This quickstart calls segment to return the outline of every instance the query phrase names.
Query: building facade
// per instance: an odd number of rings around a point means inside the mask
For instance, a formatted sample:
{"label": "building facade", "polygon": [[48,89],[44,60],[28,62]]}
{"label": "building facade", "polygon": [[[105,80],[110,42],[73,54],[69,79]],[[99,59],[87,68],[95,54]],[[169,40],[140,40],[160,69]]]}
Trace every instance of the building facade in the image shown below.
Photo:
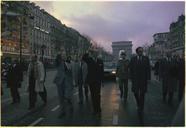
{"label": "building facade", "polygon": [[113,55],[115,58],[115,60],[118,60],[119,55],[119,51],[121,50],[125,50],[127,55],[127,58],[130,58],[132,54],[132,41],[120,41],[116,42],[112,42],[112,49]]}
{"label": "building facade", "polygon": [[[81,55],[85,53],[89,48],[91,46],[90,41],[86,37],[81,35],[78,31],[72,28],[66,26],[53,16],[32,2],[26,1],[6,1],[1,3],[2,8],[1,9],[2,22],[1,23],[2,28],[1,35],[1,48],[3,57],[17,58],[21,58],[20,54],[22,50],[22,58],[28,60],[30,59],[30,55],[34,53],[40,56],[42,56],[46,59],[50,60],[54,60],[57,53],[61,51],[61,50],[65,50],[68,55]],[[19,47],[21,43],[22,47]],[[22,43],[21,41],[22,38]]]}
{"label": "building facade", "polygon": [[3,1],[1,4],[1,29],[1,55],[2,59],[6,58],[10,58],[19,59],[22,57],[23,59],[28,58],[29,54],[30,56],[29,47],[29,33],[28,20],[27,22],[28,17],[27,13],[28,9],[26,5],[29,3],[25,1],[23,2],[19,2],[11,1],[13,2]]}
{"label": "building facade", "polygon": [[[30,15],[34,16],[34,18],[30,20],[29,19],[30,37],[30,52],[31,54],[34,53],[38,55],[42,55],[43,53],[44,58],[51,59],[52,57],[51,50],[52,52],[51,42],[52,44],[50,35],[51,31],[51,24],[49,18],[48,13],[46,12],[42,9],[40,9],[40,7],[35,5],[34,3],[32,3],[28,4],[28,6]],[[43,51],[44,53],[41,52]]]}
{"label": "building facade", "polygon": [[171,51],[173,54],[177,54],[181,55],[184,54],[185,46],[185,17],[186,16],[183,15],[179,16],[177,21],[170,24],[169,31],[170,29],[169,40],[169,47]]}
{"label": "building facade", "polygon": [[160,56],[164,55],[167,50],[169,50],[168,44],[169,44],[168,40],[169,36],[169,32],[165,32],[161,33],[157,33],[153,35],[153,39],[154,41],[152,46],[151,47],[151,54],[150,56],[151,60],[155,60],[154,61],[158,59]]}

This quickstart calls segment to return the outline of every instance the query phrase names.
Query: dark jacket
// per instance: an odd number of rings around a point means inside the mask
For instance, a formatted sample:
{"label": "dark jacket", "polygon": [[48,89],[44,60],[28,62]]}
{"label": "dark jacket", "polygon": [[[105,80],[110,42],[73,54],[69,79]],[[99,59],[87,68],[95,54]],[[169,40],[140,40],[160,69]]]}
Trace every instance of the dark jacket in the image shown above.
{"label": "dark jacket", "polygon": [[104,73],[104,65],[102,60],[98,58],[96,62],[96,67],[97,65],[96,69],[97,67],[96,73],[97,71],[96,75],[96,79],[98,83],[102,82],[103,81]]}
{"label": "dark jacket", "polygon": [[154,75],[159,75],[159,60],[155,63],[154,70]]}
{"label": "dark jacket", "polygon": [[143,92],[146,92],[147,90],[147,80],[150,80],[151,78],[151,74],[150,63],[148,57],[144,56],[142,56],[142,60],[139,60],[137,56],[136,56],[132,58],[130,62],[130,73],[132,84],[132,91],[135,92],[139,91],[139,90]]}
{"label": "dark jacket", "polygon": [[168,58],[165,58],[161,60],[160,65],[160,70],[161,74],[160,72],[162,78],[169,78],[167,79],[176,78],[178,75],[178,63],[176,62],[177,61],[171,58],[169,62],[167,59]]}
{"label": "dark jacket", "polygon": [[96,80],[97,76],[96,78],[97,73],[96,75],[97,71],[96,68],[97,70],[96,66],[97,68],[96,63],[93,59],[94,58],[89,57],[87,58],[86,58],[85,62],[87,63],[88,71],[86,82],[87,84],[92,85],[90,84],[94,84],[98,81]]}
{"label": "dark jacket", "polygon": [[17,88],[21,87],[21,83],[23,79],[23,74],[21,66],[18,64],[14,64],[9,67],[7,82],[7,86],[9,87],[13,87]]}
{"label": "dark jacket", "polygon": [[161,60],[160,65],[160,72],[163,84],[163,86],[166,86],[168,90],[168,92],[172,92],[176,91],[177,85],[178,69],[178,65],[176,61],[176,60],[171,58],[169,62],[167,59],[168,58],[165,58]]}
{"label": "dark jacket", "polygon": [[184,86],[185,86],[184,81],[185,83],[185,60],[184,59],[180,59],[178,67],[178,71],[179,81],[181,84],[179,85]]}

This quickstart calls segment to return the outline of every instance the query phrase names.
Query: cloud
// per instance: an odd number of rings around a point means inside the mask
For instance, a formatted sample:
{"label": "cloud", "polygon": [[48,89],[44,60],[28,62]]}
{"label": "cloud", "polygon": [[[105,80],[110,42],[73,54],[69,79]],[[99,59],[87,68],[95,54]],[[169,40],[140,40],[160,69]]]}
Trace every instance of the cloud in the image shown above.
{"label": "cloud", "polygon": [[138,46],[148,43],[151,44],[153,40],[152,38],[153,34],[160,32],[165,32],[169,31],[169,27],[170,23],[177,20],[178,16],[184,13],[184,2],[125,2],[127,1],[109,2],[68,2],[55,2],[49,3],[37,2],[37,4],[41,6],[48,11],[53,15],[62,21],[66,25],[74,28],[80,32],[90,36],[96,41],[103,46],[108,50],[111,50],[111,41],[129,40],[133,41],[133,50]]}

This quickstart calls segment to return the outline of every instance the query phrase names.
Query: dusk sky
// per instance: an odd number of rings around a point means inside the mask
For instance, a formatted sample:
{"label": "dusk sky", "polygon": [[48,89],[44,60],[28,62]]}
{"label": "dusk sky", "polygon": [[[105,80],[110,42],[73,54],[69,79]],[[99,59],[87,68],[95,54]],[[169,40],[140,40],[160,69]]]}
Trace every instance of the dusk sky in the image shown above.
{"label": "dusk sky", "polygon": [[145,44],[152,44],[153,40],[153,34],[161,32],[165,32],[169,31],[169,26],[171,22],[177,21],[178,16],[185,13],[184,8],[184,2],[161,2],[163,1],[155,2],[149,2],[151,1],[142,2],[132,1],[128,2],[124,1],[110,2],[103,2],[105,1],[99,2],[83,2],[77,1],[79,2],[55,1],[35,1],[35,3],[58,19],[64,24],[75,29],[81,33],[88,35],[102,46],[108,51],[112,51],[111,42],[116,41],[127,41],[129,40],[133,42],[133,52],[137,46],[141,46]]}

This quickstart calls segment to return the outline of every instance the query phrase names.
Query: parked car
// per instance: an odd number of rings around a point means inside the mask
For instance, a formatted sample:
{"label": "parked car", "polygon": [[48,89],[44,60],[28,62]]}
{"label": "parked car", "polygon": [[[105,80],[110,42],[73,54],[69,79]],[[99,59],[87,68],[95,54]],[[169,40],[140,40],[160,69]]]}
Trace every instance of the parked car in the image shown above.
{"label": "parked car", "polygon": [[112,62],[104,62],[104,77],[115,77],[116,75],[116,63]]}

